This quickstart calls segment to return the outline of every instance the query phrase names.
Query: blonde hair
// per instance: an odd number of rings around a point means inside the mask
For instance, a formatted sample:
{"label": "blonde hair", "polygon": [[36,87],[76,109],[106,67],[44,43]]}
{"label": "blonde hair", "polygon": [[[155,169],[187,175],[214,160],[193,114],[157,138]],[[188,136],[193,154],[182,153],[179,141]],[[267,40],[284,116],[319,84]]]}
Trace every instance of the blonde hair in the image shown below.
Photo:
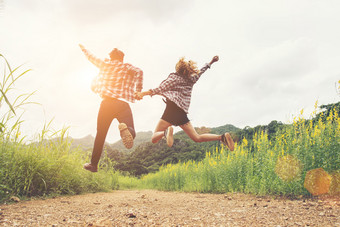
{"label": "blonde hair", "polygon": [[188,77],[192,75],[193,74],[198,74],[199,72],[199,71],[196,65],[196,62],[189,60],[190,61],[185,61],[185,59],[183,56],[177,63],[175,68],[177,73],[184,76],[188,76]]}

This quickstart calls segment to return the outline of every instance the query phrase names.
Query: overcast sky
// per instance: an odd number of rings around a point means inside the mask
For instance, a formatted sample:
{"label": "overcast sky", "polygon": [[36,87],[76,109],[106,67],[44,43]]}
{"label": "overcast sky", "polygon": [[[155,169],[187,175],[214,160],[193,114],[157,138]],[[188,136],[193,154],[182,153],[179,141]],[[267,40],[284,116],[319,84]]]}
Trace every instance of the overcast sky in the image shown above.
{"label": "overcast sky", "polygon": [[[303,108],[308,115],[313,111],[315,102],[326,104],[338,102],[339,98],[334,85],[340,78],[340,1],[336,0],[183,0],[48,0],[0,0],[0,54],[4,55],[13,67],[23,64],[22,69],[33,69],[16,84],[17,92],[37,91],[31,100],[42,104],[26,106],[22,131],[30,137],[41,130],[44,123],[54,119],[52,126],[55,130],[70,126],[69,135],[77,139],[90,134],[94,136],[96,131],[96,120],[101,98],[90,90],[91,79],[97,75],[98,71],[84,56],[77,44],[81,43],[99,58],[107,58],[110,51],[116,47],[122,50],[126,55],[124,60],[144,70],[144,89],[155,88],[173,71],[176,63],[180,57],[184,56],[197,62],[198,66],[202,66],[211,60],[214,55],[220,55],[220,61],[215,64],[205,73],[194,87],[188,116],[194,126],[216,127],[227,124],[232,124],[241,128],[269,123],[274,119],[288,124]],[[134,115],[136,131],[153,131],[165,107],[161,96],[146,97],[141,101],[130,105]],[[111,126],[107,141],[114,142],[119,139],[116,120]]]}

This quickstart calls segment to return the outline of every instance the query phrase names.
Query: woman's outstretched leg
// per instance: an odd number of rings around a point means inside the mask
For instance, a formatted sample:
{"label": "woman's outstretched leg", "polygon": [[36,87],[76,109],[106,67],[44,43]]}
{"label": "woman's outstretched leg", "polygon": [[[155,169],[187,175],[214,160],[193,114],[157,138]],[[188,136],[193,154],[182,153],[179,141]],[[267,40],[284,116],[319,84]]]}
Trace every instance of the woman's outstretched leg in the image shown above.
{"label": "woman's outstretched leg", "polygon": [[228,147],[232,152],[234,149],[234,142],[232,138],[229,133],[221,134],[223,135],[209,134],[210,133],[204,134],[198,134],[192,125],[191,122],[189,122],[185,124],[180,126],[187,135],[195,142],[204,142],[220,140],[224,145],[228,146]]}
{"label": "woman's outstretched leg", "polygon": [[198,134],[192,125],[191,122],[189,122],[185,124],[180,126],[187,135],[195,142],[205,142],[212,141],[221,140],[221,135],[212,134],[206,133],[208,134]]}
{"label": "woman's outstretched leg", "polygon": [[232,138],[229,133],[227,133],[220,135],[205,133],[207,134],[198,134],[192,125],[191,122],[189,122],[185,124],[180,126],[187,135],[195,142],[204,142],[220,140],[224,145],[228,146],[228,147],[232,152],[234,149],[234,142]]}

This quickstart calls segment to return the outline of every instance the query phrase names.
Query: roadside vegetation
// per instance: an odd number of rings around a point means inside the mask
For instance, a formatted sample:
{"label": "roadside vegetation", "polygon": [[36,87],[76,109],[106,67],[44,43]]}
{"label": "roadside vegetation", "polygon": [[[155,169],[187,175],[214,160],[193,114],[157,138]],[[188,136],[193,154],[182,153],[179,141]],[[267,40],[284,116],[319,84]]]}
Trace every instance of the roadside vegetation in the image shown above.
{"label": "roadside vegetation", "polygon": [[[26,105],[32,105],[36,104],[30,100],[35,92],[24,94],[14,88],[15,82],[28,75],[31,70],[22,70],[21,66],[12,69],[6,59],[0,54],[4,66],[0,89],[0,203],[6,201],[12,196],[21,197],[71,195],[91,192],[108,191],[119,189],[134,189],[147,188],[163,190],[205,192],[210,193],[239,192],[266,195],[310,195],[304,187],[304,181],[307,171],[321,167],[333,177],[333,191],[339,194],[340,138],[340,102],[335,104],[323,105],[320,112],[316,103],[315,110],[310,119],[305,119],[301,116],[293,119],[291,124],[283,124],[274,120],[267,126],[260,126],[253,129],[248,127],[242,130],[230,125],[223,126],[214,129],[213,133],[221,133],[228,129],[232,131],[234,138],[237,143],[235,151],[231,152],[225,147],[218,143],[193,144],[182,132],[176,133],[175,144],[172,150],[161,143],[154,145],[150,143],[144,143],[120,162],[115,159],[105,150],[100,163],[100,171],[96,174],[83,170],[83,164],[89,161],[91,152],[85,152],[79,147],[71,146],[72,142],[67,135],[67,128],[55,131],[50,128],[51,122],[46,123],[33,141],[27,141],[25,135],[21,135],[20,127],[24,122],[22,118]],[[340,92],[340,80],[336,86]],[[202,132],[211,130],[203,127]]]}
{"label": "roadside vegetation", "polygon": [[207,152],[205,158],[201,161],[189,161],[165,165],[157,172],[143,176],[142,181],[149,187],[162,190],[173,190],[207,192],[219,193],[226,192],[238,192],[259,194],[264,195],[268,194],[283,195],[310,195],[304,187],[304,181],[307,171],[318,168],[322,168],[333,176],[333,189],[335,194],[339,194],[340,138],[339,104],[324,106],[327,110],[317,114],[316,108],[310,121],[299,117],[294,119],[293,123],[280,128],[270,140],[266,131],[256,131],[249,142],[246,138],[237,144],[235,151],[231,152],[224,147],[218,147],[214,152]]}

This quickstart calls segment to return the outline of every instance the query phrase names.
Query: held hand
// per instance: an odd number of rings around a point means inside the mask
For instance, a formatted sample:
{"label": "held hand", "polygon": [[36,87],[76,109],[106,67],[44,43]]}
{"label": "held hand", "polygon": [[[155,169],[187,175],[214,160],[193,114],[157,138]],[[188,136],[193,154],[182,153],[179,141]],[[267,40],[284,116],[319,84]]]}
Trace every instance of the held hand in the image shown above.
{"label": "held hand", "polygon": [[134,96],[135,94],[135,99],[139,100],[143,99],[143,94],[140,92],[135,92]]}

